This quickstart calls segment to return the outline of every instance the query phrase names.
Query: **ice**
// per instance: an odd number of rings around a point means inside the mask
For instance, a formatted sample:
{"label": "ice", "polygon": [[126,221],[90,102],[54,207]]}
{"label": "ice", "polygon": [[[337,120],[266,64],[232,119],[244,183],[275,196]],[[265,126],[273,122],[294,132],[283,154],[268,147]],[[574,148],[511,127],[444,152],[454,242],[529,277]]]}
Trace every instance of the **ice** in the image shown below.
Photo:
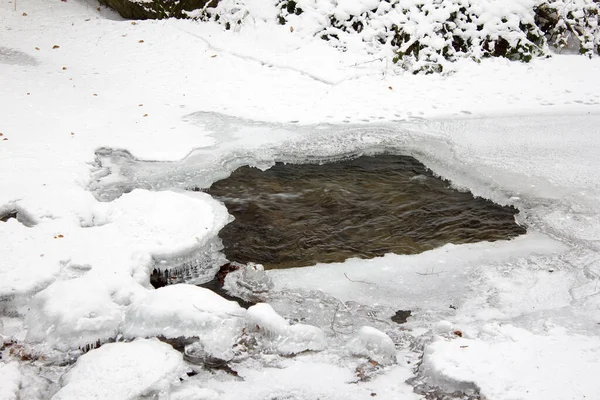
{"label": "ice", "polygon": [[327,345],[326,337],[323,331],[317,327],[303,324],[290,325],[286,320],[275,312],[271,306],[265,303],[261,303],[248,308],[248,314],[249,330],[256,330],[264,335],[268,340],[267,346],[273,345],[280,354],[289,355],[300,353],[308,350],[315,351],[323,350]]}
{"label": "ice", "polygon": [[179,284],[164,287],[156,290],[148,291],[145,296],[141,296],[127,309],[123,329],[123,335],[128,338],[161,336],[167,338],[193,338],[197,337],[204,351],[212,357],[224,360],[229,360],[234,356],[233,347],[235,343],[239,338],[245,325],[245,311],[236,303],[224,299],[208,289],[186,284]]}
{"label": "ice", "polygon": [[138,339],[128,343],[115,343],[107,344],[80,357],[72,369],[63,376],[64,387],[51,398],[56,400],[77,399],[132,399],[149,396],[163,397],[168,394],[171,384],[178,382],[180,377],[185,375],[187,368],[182,359],[182,355],[170,346],[157,340]]}
{"label": "ice", "polygon": [[265,271],[261,264],[250,264],[243,265],[238,269],[227,274],[224,281],[223,287],[230,295],[235,296],[247,301],[261,302],[267,294],[273,287],[272,281]]}
{"label": "ice", "polygon": [[389,365],[396,362],[396,348],[391,338],[384,333],[372,327],[364,326],[359,329],[356,337],[349,343],[349,347],[352,354],[366,357],[380,364]]}

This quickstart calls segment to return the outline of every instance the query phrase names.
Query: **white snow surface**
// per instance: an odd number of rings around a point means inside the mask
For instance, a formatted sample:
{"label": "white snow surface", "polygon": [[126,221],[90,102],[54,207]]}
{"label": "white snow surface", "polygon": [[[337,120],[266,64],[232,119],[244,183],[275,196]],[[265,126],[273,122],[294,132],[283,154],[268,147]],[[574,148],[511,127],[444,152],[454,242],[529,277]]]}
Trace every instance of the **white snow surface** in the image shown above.
{"label": "white snow surface", "polygon": [[80,357],[72,369],[63,375],[64,385],[62,389],[51,398],[56,400],[79,399],[135,399],[145,396],[164,396],[172,383],[177,382],[181,376],[185,375],[187,368],[182,359],[182,355],[170,346],[156,340],[138,339],[129,343],[115,343],[107,344]]}
{"label": "white snow surface", "polygon": [[167,338],[191,338],[198,337],[200,342],[207,353],[216,358],[228,360],[233,357],[233,347],[236,341],[240,337],[245,326],[245,311],[237,303],[226,300],[209,290],[192,285],[180,284],[149,291],[131,304],[126,313],[123,329],[124,336],[130,338],[163,336]]}
{"label": "white snow surface", "polygon": [[[189,21],[125,21],[92,0],[9,0],[0,2],[0,88],[0,214],[17,211],[17,217],[0,223],[0,334],[5,342],[0,363],[0,399],[43,391],[43,397],[68,398],[134,398],[144,396],[218,399],[370,399],[417,399],[414,382],[443,391],[478,390],[489,399],[597,398],[600,340],[600,60],[564,54],[523,64],[500,59],[456,62],[451,76],[397,74],[388,58],[366,53],[363,43],[339,51],[311,34],[328,2],[315,2],[316,16],[292,21],[293,31],[270,20],[273,11],[252,0],[244,6],[257,17],[228,32],[218,24]],[[517,221],[527,226],[528,234],[510,241],[447,246],[415,256],[389,255],[375,259],[266,272],[281,300],[309,292],[315,308],[296,310],[297,304],[259,305],[248,312],[200,288],[182,284],[153,291],[148,278],[154,267],[165,268],[191,258],[215,256],[220,244],[216,234],[230,219],[223,205],[203,193],[182,191],[187,187],[205,187],[245,163],[267,168],[275,161],[320,160],[351,154],[374,153],[384,150],[413,155],[455,186],[522,210]],[[178,383],[188,366],[170,345],[136,336],[195,334],[197,330],[224,333],[211,339],[219,351],[228,352],[241,316],[265,326],[265,340],[276,348],[291,337],[295,347],[279,349],[284,355],[314,349],[288,358],[275,353],[253,355],[233,366],[244,381],[224,374],[202,373]],[[366,324],[390,338],[396,348],[394,364],[374,368],[370,381],[357,381],[362,354],[352,355],[348,341]],[[80,357],[69,371],[41,358],[28,362],[7,346],[13,340],[35,355],[62,354],[74,361],[79,346],[116,339],[134,341],[106,344]],[[39,376],[65,375],[54,381],[19,386],[24,368],[36,368]],[[338,2],[338,9],[354,12],[372,4],[369,0]],[[388,321],[396,309],[414,312],[404,326]],[[290,324],[287,313],[305,313],[312,322]],[[202,276],[209,280],[218,265],[209,265]],[[415,367],[424,353],[423,367]]]}

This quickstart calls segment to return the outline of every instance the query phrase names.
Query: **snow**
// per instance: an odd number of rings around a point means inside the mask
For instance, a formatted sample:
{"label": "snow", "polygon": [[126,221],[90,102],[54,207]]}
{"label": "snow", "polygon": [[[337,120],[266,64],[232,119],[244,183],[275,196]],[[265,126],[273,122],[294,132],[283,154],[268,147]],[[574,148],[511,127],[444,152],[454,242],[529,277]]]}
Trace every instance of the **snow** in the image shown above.
{"label": "snow", "polygon": [[366,326],[362,326],[359,330],[357,335],[350,344],[351,352],[356,355],[368,357],[370,359],[380,364],[387,365],[392,364],[396,362],[396,351],[395,346],[391,338],[384,333],[374,328]]}
{"label": "snow", "polygon": [[324,350],[327,343],[325,333],[320,329],[311,325],[300,324],[290,325],[284,318],[277,314],[269,304],[263,303],[259,303],[249,308],[247,313],[250,330],[257,330],[261,333],[266,336],[279,353],[286,355],[291,355],[303,352],[308,350],[315,351]]}
{"label": "snow", "polygon": [[7,363],[0,364],[0,375],[2,378],[2,385],[0,385],[0,400],[14,400],[18,399],[19,389],[21,378],[21,374],[19,370],[19,366],[17,362],[11,362]]}
{"label": "snow", "polygon": [[[288,17],[285,27],[272,21],[276,9],[258,1],[244,2],[245,23],[228,31],[214,22],[176,21],[124,21],[94,1],[21,0],[0,3],[2,95],[0,99],[0,211],[17,211],[18,218],[0,222],[0,334],[4,343],[0,365],[0,398],[34,397],[79,398],[147,397],[245,399],[283,398],[362,399],[370,398],[423,399],[419,391],[438,386],[447,392],[477,389],[490,399],[593,398],[597,393],[600,309],[600,158],[600,59],[561,54],[523,64],[500,59],[460,60],[451,65],[454,74],[428,76],[399,73],[387,48],[372,45],[392,14],[382,2],[359,37],[344,33],[338,48],[314,35],[329,23],[327,15],[375,10],[374,1],[297,1],[305,13]],[[322,160],[385,150],[414,156],[454,186],[521,210],[517,219],[529,232],[511,241],[446,246],[414,256],[394,255],[283,271],[241,270],[225,280],[227,290],[264,300],[246,311],[202,288],[178,284],[155,290],[148,284],[150,272],[195,263],[202,267],[195,283],[210,280],[223,260],[218,232],[230,220],[225,207],[205,193],[184,191],[192,187],[204,188],[245,163],[267,168],[275,161]],[[228,374],[194,367],[199,374],[188,379],[182,354],[152,336],[199,337],[197,348],[229,363],[243,380]],[[469,2],[474,7],[484,7],[486,28],[503,29],[529,17],[517,9],[532,2]],[[27,362],[9,349],[11,341],[47,358]],[[398,310],[412,310],[408,323],[399,326],[388,319]],[[103,345],[79,357],[77,348],[98,342]],[[429,22],[445,17],[439,6],[428,15]],[[367,367],[369,380],[362,381],[356,372]],[[364,358],[377,358],[380,365],[369,367]],[[504,23],[496,17],[501,14],[515,14]],[[424,23],[416,26],[426,33],[432,28]]]}
{"label": "snow", "polygon": [[233,358],[233,346],[240,336],[245,325],[245,311],[237,303],[226,300],[209,290],[192,285],[179,284],[148,291],[145,296],[141,296],[130,305],[126,313],[123,329],[124,336],[129,338],[162,336],[166,338],[192,338],[197,337],[204,350],[213,357],[226,360]]}
{"label": "snow", "polygon": [[72,369],[63,375],[64,385],[61,390],[51,398],[56,400],[77,399],[134,399],[143,396],[164,395],[171,384],[179,381],[179,377],[185,374],[187,368],[182,359],[182,355],[170,346],[155,340],[138,339],[129,343],[115,343],[107,344],[80,357]]}
{"label": "snow", "polygon": [[484,327],[478,338],[439,339],[426,348],[424,360],[424,370],[428,372],[436,385],[444,385],[445,381],[475,382],[480,390],[481,395],[491,399],[505,400],[512,399],[558,399],[595,398],[600,392],[600,384],[596,378],[600,365],[600,341],[597,336],[577,335],[567,334],[562,328],[551,328],[541,334],[537,334],[509,325],[492,324]]}

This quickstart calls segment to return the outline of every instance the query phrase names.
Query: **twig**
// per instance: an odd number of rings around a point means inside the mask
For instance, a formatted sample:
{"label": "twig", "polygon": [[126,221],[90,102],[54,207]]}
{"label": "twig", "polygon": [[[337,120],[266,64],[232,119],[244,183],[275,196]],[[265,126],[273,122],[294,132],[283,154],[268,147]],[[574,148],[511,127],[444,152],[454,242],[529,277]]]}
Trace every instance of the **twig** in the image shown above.
{"label": "twig", "polygon": [[349,281],[357,283],[361,283],[373,285],[377,285],[376,284],[371,282],[359,280],[354,280],[348,277],[348,276],[345,272],[344,275]]}

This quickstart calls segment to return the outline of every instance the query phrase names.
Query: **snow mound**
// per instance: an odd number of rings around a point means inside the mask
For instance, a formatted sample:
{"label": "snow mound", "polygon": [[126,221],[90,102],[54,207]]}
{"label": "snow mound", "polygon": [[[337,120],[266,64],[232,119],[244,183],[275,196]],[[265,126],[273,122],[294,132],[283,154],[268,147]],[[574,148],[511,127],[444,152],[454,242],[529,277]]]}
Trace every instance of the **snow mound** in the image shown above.
{"label": "snow mound", "polygon": [[27,341],[36,342],[44,342],[50,347],[65,350],[80,347],[113,338],[117,335],[122,320],[123,308],[115,302],[110,294],[110,289],[102,281],[85,277],[64,281],[57,281],[42,291],[35,295],[30,303],[30,311],[25,318],[28,326]]}
{"label": "snow mound", "polygon": [[157,340],[139,339],[129,343],[115,343],[107,344],[80,357],[72,369],[61,378],[65,384],[61,390],[51,398],[55,400],[82,399],[135,399],[144,396],[160,396],[166,394],[171,384],[179,381],[179,377],[185,374],[187,369],[181,354],[168,345]]}
{"label": "snow mound", "polygon": [[285,355],[296,354],[307,350],[318,351],[325,349],[326,345],[326,336],[322,330],[313,326],[301,324],[290,325],[284,318],[277,314],[271,306],[264,303],[260,303],[249,308],[247,312],[249,327],[250,330],[255,330],[267,337],[270,345],[274,346],[279,353]]}
{"label": "snow mound", "polygon": [[499,400],[520,399],[532,399],[563,400],[569,398],[596,398],[600,390],[600,382],[597,378],[600,367],[600,341],[598,337],[569,334],[562,328],[552,328],[545,334],[535,334],[523,329],[508,325],[490,325],[486,326],[483,332],[475,339],[457,338],[450,340],[440,338],[425,349],[422,371],[428,378],[429,385],[440,387],[448,391],[461,390],[473,384],[478,388],[482,397]]}
{"label": "snow mound", "polygon": [[8,363],[0,363],[0,400],[17,400],[18,398],[19,388],[21,380],[21,373],[17,362],[10,362]]}
{"label": "snow mound", "polygon": [[233,356],[233,346],[242,333],[245,323],[245,310],[235,302],[226,300],[208,289],[186,284],[179,284],[164,287],[156,290],[148,291],[145,296],[141,296],[127,309],[123,330],[124,336],[129,338],[162,336],[168,338],[187,338],[198,337],[204,351],[216,358],[229,361]]}
{"label": "snow mound", "polygon": [[359,329],[356,337],[349,344],[350,351],[355,355],[367,357],[383,365],[389,365],[396,362],[396,351],[395,346],[391,338],[384,333],[372,327],[364,326]]}

